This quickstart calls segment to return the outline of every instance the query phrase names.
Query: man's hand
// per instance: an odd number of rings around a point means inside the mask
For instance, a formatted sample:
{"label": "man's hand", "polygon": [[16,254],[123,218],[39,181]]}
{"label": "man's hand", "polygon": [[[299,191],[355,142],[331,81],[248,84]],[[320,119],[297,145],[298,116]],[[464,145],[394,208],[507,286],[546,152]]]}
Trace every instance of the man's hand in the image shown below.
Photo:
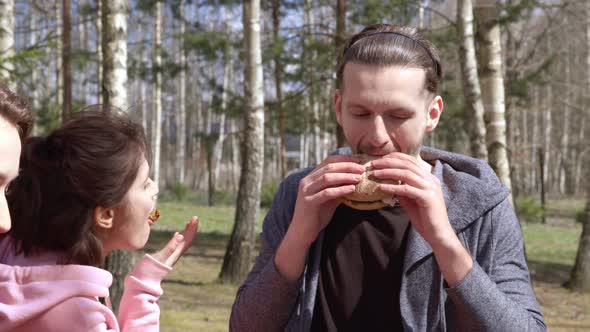
{"label": "man's hand", "polygon": [[396,152],[378,160],[373,161],[373,175],[379,179],[387,179],[403,181],[403,185],[380,184],[381,190],[396,197],[407,214],[413,227],[431,246],[441,270],[448,284],[452,287],[462,280],[472,267],[472,260],[456,235],[449,221],[440,182],[431,172],[420,165],[417,159],[406,154]]}
{"label": "man's hand", "polygon": [[409,217],[414,228],[429,242],[444,241],[448,236],[449,232],[454,232],[448,220],[447,212],[439,180],[427,170],[420,166],[417,159],[407,154],[397,152],[388,155],[384,158],[373,161],[373,175],[379,179],[389,179],[402,181],[403,185],[379,184],[380,189],[385,192],[396,196],[400,203]]}
{"label": "man's hand", "polygon": [[198,229],[198,217],[193,216],[186,224],[183,234],[176,232],[163,249],[152,255],[155,259],[164,264],[171,267],[175,265],[182,255],[190,247]]}
{"label": "man's hand", "polygon": [[361,161],[351,156],[337,155],[328,157],[311,173],[300,181],[293,217],[289,228],[277,250],[274,261],[277,269],[282,276],[291,281],[297,280],[303,271],[308,250],[319,234],[329,223],[337,207],[340,203],[340,198],[355,191],[355,183],[360,181],[361,175],[365,170],[365,166],[357,164]]}
{"label": "man's hand", "polygon": [[297,227],[304,240],[310,245],[317,237],[321,230],[327,226],[340,202],[340,198],[355,191],[355,186],[361,179],[361,175],[365,170],[365,166],[358,164],[360,160],[351,156],[343,155],[337,155],[326,158],[314,171],[300,181],[299,186],[292,224],[293,227]]}

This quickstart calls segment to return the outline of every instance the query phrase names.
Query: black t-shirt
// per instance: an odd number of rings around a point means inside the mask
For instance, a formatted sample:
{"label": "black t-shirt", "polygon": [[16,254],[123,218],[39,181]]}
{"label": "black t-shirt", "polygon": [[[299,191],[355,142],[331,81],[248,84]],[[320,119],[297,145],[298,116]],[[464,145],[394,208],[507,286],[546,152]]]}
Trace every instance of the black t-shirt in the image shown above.
{"label": "black t-shirt", "polygon": [[320,275],[311,331],[403,331],[399,301],[406,234],[409,222],[408,218],[400,207],[388,207],[383,209],[370,211],[359,211],[340,204],[326,229],[320,266]]}

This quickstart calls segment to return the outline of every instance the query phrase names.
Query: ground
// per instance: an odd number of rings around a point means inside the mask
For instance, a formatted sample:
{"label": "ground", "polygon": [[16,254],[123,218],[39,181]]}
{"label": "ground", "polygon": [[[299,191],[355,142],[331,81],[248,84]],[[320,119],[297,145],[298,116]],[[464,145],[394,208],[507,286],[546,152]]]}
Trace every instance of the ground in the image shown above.
{"label": "ground", "polygon": [[[191,214],[199,215],[201,221],[198,236],[192,247],[179,262],[163,284],[165,293],[160,301],[161,313],[161,328],[162,332],[187,331],[227,331],[230,311],[238,286],[219,284],[217,280],[233,221],[233,207],[227,205],[216,207],[209,207],[187,203],[160,202],[159,207],[162,211],[162,216],[154,228],[146,249],[147,252],[152,252],[163,246],[175,230],[181,230],[184,223]],[[560,200],[552,203],[548,212],[551,214],[546,225],[535,223],[522,224],[527,256],[536,294],[540,303],[550,331],[590,331],[590,294],[583,295],[570,292],[563,285],[567,280],[574,262],[581,227],[573,221],[574,211],[584,204],[582,200]]]}

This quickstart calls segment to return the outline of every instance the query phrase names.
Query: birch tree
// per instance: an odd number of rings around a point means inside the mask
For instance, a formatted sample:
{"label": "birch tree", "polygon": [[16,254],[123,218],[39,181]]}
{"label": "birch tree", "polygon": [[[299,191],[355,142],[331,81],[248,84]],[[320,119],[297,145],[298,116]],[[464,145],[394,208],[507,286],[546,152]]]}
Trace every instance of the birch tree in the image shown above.
{"label": "birch tree", "polygon": [[102,105],[103,99],[103,93],[102,89],[103,79],[103,67],[102,40],[103,30],[102,28],[103,4],[102,4],[104,0],[96,0],[96,13],[97,17],[96,22],[96,42],[97,64],[96,70],[97,72],[97,93],[98,103]]}
{"label": "birch tree", "polygon": [[319,105],[316,90],[316,67],[314,66],[316,62],[315,39],[314,33],[315,31],[315,19],[311,0],[304,0],[304,21],[306,28],[304,43],[304,67],[307,84],[308,94],[306,100],[306,110],[311,116],[311,124],[310,133],[312,153],[312,164],[318,164],[322,159],[320,153],[320,126]]}
{"label": "birch tree", "polygon": [[[335,40],[335,48],[339,54],[342,48],[346,38],[346,0],[337,0],[336,9],[336,33]],[[342,127],[338,124],[336,124],[336,135],[337,147],[341,147],[345,145],[346,141]],[[336,67],[336,62],[333,66]]]}
{"label": "birch tree", "polygon": [[263,72],[261,50],[260,0],[243,0],[243,21],[246,59],[244,92],[245,96],[245,123],[241,174],[238,193],[234,226],[224,259],[220,279],[226,282],[241,282],[250,269],[254,254],[256,238],[255,228],[258,219],[264,155],[264,103]]}
{"label": "birch tree", "polygon": [[[102,57],[103,61],[102,66],[103,77],[102,88],[102,98],[105,105],[112,105],[126,111],[128,103],[127,98],[127,25],[126,18],[127,2],[123,0],[104,0],[102,3],[101,23],[102,29]],[[132,253],[128,251],[114,250],[106,259],[105,266],[113,275],[113,284],[110,289],[111,299],[115,312],[117,311],[121,297],[123,293],[124,278],[130,271],[133,265],[134,261]]]}
{"label": "birch tree", "polygon": [[115,106],[123,110],[127,110],[128,106],[127,97],[127,22],[126,14],[127,8],[127,1],[123,0],[103,0],[102,26],[103,28],[102,41],[103,65],[103,74],[102,91],[104,104]]}
{"label": "birch tree", "polygon": [[[226,118],[228,99],[228,92],[232,76],[233,61],[229,47],[225,47],[223,59],[224,59],[224,73],[222,85],[221,106],[221,112],[219,118],[219,131],[213,148],[214,182],[213,192],[220,182],[221,163],[222,164],[223,147],[226,136],[225,128],[226,124]],[[226,24],[226,34],[230,37],[231,32],[228,24]]]}
{"label": "birch tree", "polygon": [[176,156],[176,172],[177,180],[180,184],[184,184],[185,180],[185,152],[186,148],[185,144],[186,140],[186,71],[187,67],[186,62],[186,56],[185,35],[186,31],[185,14],[185,1],[181,0],[179,4],[180,23],[179,32],[181,37],[181,41],[179,49],[179,64],[181,68],[179,75],[179,105],[176,118],[177,135]]}
{"label": "birch tree", "polygon": [[62,0],[62,15],[63,21],[62,44],[62,59],[63,91],[62,121],[64,122],[71,116],[72,110],[72,84],[71,61],[71,5],[70,0]]}
{"label": "birch tree", "polygon": [[463,90],[467,111],[470,117],[470,140],[472,157],[487,160],[486,137],[486,130],[484,120],[484,109],[481,95],[481,91],[478,72],[477,71],[477,62],[475,50],[473,26],[473,6],[471,0],[459,0],[457,6],[457,26],[459,39],[459,53],[463,86]]}
{"label": "birch tree", "polygon": [[[577,291],[590,292],[590,191],[587,187],[587,201],[582,231],[580,238],[575,264],[572,270],[568,286],[572,289]],[[586,73],[587,77],[586,84],[586,94],[590,93],[590,2],[586,1],[584,5],[585,13],[585,40],[587,52],[586,57]],[[590,168],[586,168],[587,175],[590,175]],[[589,186],[590,182],[585,185]]]}
{"label": "birch tree", "polygon": [[162,5],[161,1],[156,1],[154,8],[154,51],[153,62],[154,78],[153,99],[154,110],[152,116],[152,136],[153,162],[153,180],[157,185],[160,180],[160,167],[162,120],[162,105],[161,101],[162,97],[162,74],[161,70],[162,64],[162,57],[161,53],[162,43]]}
{"label": "birch tree", "polygon": [[282,51],[282,45],[279,33],[280,23],[280,0],[272,0],[272,11],[273,33],[273,40],[274,46],[273,53],[275,88],[276,100],[278,117],[279,145],[280,173],[282,179],[287,175],[286,145],[285,116],[283,105],[282,73],[283,70],[281,57]]}
{"label": "birch tree", "polygon": [[486,126],[486,140],[489,162],[502,183],[511,190],[510,170],[507,151],[504,82],[503,78],[500,28],[499,21],[499,11],[495,0],[481,0],[476,3],[474,11],[479,27],[477,36],[480,46],[478,59],[481,71],[481,82],[482,98],[485,111],[484,118]]}
{"label": "birch tree", "polygon": [[11,78],[11,74],[14,69],[14,66],[10,58],[14,56],[15,50],[15,45],[14,35],[15,23],[14,0],[0,0],[0,83],[7,85],[12,90],[16,90],[16,83]]}

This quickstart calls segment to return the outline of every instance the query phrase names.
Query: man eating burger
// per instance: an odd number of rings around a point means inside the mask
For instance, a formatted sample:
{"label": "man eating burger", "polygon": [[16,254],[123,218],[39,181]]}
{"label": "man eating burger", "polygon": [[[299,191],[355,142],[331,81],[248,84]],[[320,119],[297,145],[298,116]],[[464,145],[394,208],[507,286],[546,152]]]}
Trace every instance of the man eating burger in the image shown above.
{"label": "man eating burger", "polygon": [[[423,136],[437,127],[443,108],[443,99],[438,93],[442,72],[439,56],[435,46],[411,28],[379,24],[367,27],[346,41],[339,58],[334,103],[337,122],[342,127],[349,148],[342,148],[315,167],[294,173],[282,182],[264,222],[260,252],[250,273],[238,291],[230,319],[230,331],[545,331],[546,327],[530,281],[519,223],[509,202],[509,191],[500,182],[486,162],[444,151],[422,146]],[[379,190],[388,196],[371,196]]]}

